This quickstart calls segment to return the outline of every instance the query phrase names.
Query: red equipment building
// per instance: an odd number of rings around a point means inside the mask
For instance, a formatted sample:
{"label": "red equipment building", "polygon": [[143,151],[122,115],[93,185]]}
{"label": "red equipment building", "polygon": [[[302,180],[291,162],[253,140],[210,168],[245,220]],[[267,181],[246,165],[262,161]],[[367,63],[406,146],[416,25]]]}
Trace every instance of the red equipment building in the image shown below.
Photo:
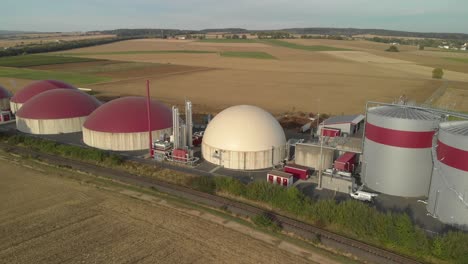
{"label": "red equipment building", "polygon": [[270,171],[267,175],[267,181],[272,184],[275,184],[287,187],[291,186],[293,184],[293,180],[294,178],[292,174],[283,172],[284,171],[279,171],[273,170],[275,171]]}
{"label": "red equipment building", "polygon": [[295,164],[288,164],[283,168],[284,172],[292,174],[295,178],[301,179],[304,180],[308,179],[311,174],[311,170],[307,167]]}
{"label": "red equipment building", "polygon": [[188,159],[188,151],[184,149],[174,149],[172,153],[172,156],[173,160],[178,161],[187,161]]}
{"label": "red equipment building", "polygon": [[334,168],[339,171],[354,172],[356,161],[356,153],[350,152],[346,152],[337,159],[334,163]]}
{"label": "red equipment building", "polygon": [[322,128],[321,135],[321,136],[330,137],[336,137],[341,135],[341,130],[336,128],[330,128],[324,127],[326,128]]}

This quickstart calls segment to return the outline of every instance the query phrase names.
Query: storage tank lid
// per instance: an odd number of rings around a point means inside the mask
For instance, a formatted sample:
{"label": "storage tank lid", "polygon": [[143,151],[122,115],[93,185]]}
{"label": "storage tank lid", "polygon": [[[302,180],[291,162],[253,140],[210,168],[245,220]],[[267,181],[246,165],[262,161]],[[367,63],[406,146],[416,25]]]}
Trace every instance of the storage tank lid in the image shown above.
{"label": "storage tank lid", "polygon": [[380,106],[376,107],[369,108],[368,112],[374,114],[381,116],[396,118],[414,120],[437,120],[441,119],[441,117],[433,113],[417,109],[405,107],[406,106]]}
{"label": "storage tank lid", "polygon": [[87,116],[100,106],[102,103],[92,96],[80,91],[76,89],[54,89],[40,93],[26,102],[17,113],[18,117],[30,119],[61,119],[81,117]]}
{"label": "storage tank lid", "polygon": [[[91,114],[83,124],[84,128],[95,131],[110,133],[133,133],[148,132],[147,99],[144,97],[129,96],[116,99],[104,104]],[[172,127],[172,113],[170,109],[160,102],[152,99],[150,104],[151,116],[151,131],[166,129]]]}
{"label": "storage tank lid", "polygon": [[38,81],[31,83],[20,90],[14,94],[14,96],[10,100],[15,103],[19,103],[23,104],[24,103],[35,96],[43,92],[54,89],[76,89],[75,87],[67,83],[61,81],[55,80],[41,80],[43,81]]}
{"label": "storage tank lid", "polygon": [[441,123],[440,125],[440,129],[448,133],[455,135],[468,136],[468,121],[456,121],[454,122],[449,122]]}

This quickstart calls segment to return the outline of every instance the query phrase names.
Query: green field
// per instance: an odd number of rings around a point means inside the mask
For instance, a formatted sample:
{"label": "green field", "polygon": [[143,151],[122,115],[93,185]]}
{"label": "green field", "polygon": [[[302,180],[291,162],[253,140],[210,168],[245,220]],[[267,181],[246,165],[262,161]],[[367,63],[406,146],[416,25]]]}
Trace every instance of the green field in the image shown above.
{"label": "green field", "polygon": [[200,42],[219,43],[255,43],[259,41],[256,39],[226,39],[220,38],[218,39],[206,39],[198,40]]}
{"label": "green field", "polygon": [[17,56],[6,57],[0,58],[0,66],[9,67],[26,67],[35,66],[56,64],[77,63],[82,62],[97,61],[96,59],[84,58],[69,57],[61,56],[37,55],[21,55]]}
{"label": "green field", "polygon": [[295,49],[305,50],[310,51],[345,51],[350,49],[335,48],[337,47],[318,45],[306,46],[285,41],[273,39],[269,39],[271,40],[262,40],[262,42],[272,45]]}
{"label": "green field", "polygon": [[468,56],[467,58],[453,57],[444,57],[445,59],[458,62],[464,63],[468,63]]}
{"label": "green field", "polygon": [[186,50],[154,50],[152,51],[131,51],[109,52],[102,52],[80,53],[60,53],[56,55],[67,56],[85,56],[104,55],[125,55],[146,54],[169,54],[173,53],[200,54],[204,54],[217,53],[213,51]]}
{"label": "green field", "polygon": [[226,57],[236,57],[243,58],[262,59],[276,59],[276,58],[268,53],[264,52],[241,52],[231,51],[227,51],[225,52],[221,52],[220,55]]}
{"label": "green field", "polygon": [[14,78],[25,79],[37,80],[52,79],[56,79],[64,81],[70,83],[74,85],[83,85],[102,82],[110,81],[113,79],[106,77],[102,77],[98,76],[75,73],[67,72],[47,71],[41,70],[35,70],[19,68],[0,67],[0,77]]}

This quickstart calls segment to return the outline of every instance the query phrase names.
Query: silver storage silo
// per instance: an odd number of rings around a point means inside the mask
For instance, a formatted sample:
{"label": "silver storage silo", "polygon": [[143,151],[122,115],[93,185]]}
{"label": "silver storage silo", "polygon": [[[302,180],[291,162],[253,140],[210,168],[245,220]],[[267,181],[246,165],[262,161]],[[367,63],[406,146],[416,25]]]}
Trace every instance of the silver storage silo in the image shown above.
{"label": "silver storage silo", "polygon": [[408,197],[419,197],[428,195],[431,175],[433,166],[431,152],[433,137],[440,121],[440,116],[425,111],[404,106],[379,106],[368,109],[365,136],[362,173],[365,185],[376,191],[390,195]]}
{"label": "silver storage silo", "polygon": [[458,121],[456,122],[450,122],[442,123],[439,130],[436,144],[433,151],[434,159],[434,165],[427,209],[429,213],[438,218],[443,222],[448,224],[457,225],[468,230],[468,121]]}

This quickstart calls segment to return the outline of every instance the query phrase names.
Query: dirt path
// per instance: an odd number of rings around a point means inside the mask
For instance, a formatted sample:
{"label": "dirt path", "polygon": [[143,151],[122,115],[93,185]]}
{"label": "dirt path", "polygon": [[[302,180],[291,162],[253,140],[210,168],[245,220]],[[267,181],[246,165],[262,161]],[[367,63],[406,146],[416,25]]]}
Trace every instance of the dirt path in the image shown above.
{"label": "dirt path", "polygon": [[201,211],[184,208],[179,208],[170,202],[148,195],[123,189],[116,193],[115,187],[92,185],[38,171],[32,170],[4,160],[0,160],[0,200],[0,259],[6,263],[121,263],[125,262],[152,263],[309,263],[313,262],[328,263],[338,263],[329,258],[235,223]]}

